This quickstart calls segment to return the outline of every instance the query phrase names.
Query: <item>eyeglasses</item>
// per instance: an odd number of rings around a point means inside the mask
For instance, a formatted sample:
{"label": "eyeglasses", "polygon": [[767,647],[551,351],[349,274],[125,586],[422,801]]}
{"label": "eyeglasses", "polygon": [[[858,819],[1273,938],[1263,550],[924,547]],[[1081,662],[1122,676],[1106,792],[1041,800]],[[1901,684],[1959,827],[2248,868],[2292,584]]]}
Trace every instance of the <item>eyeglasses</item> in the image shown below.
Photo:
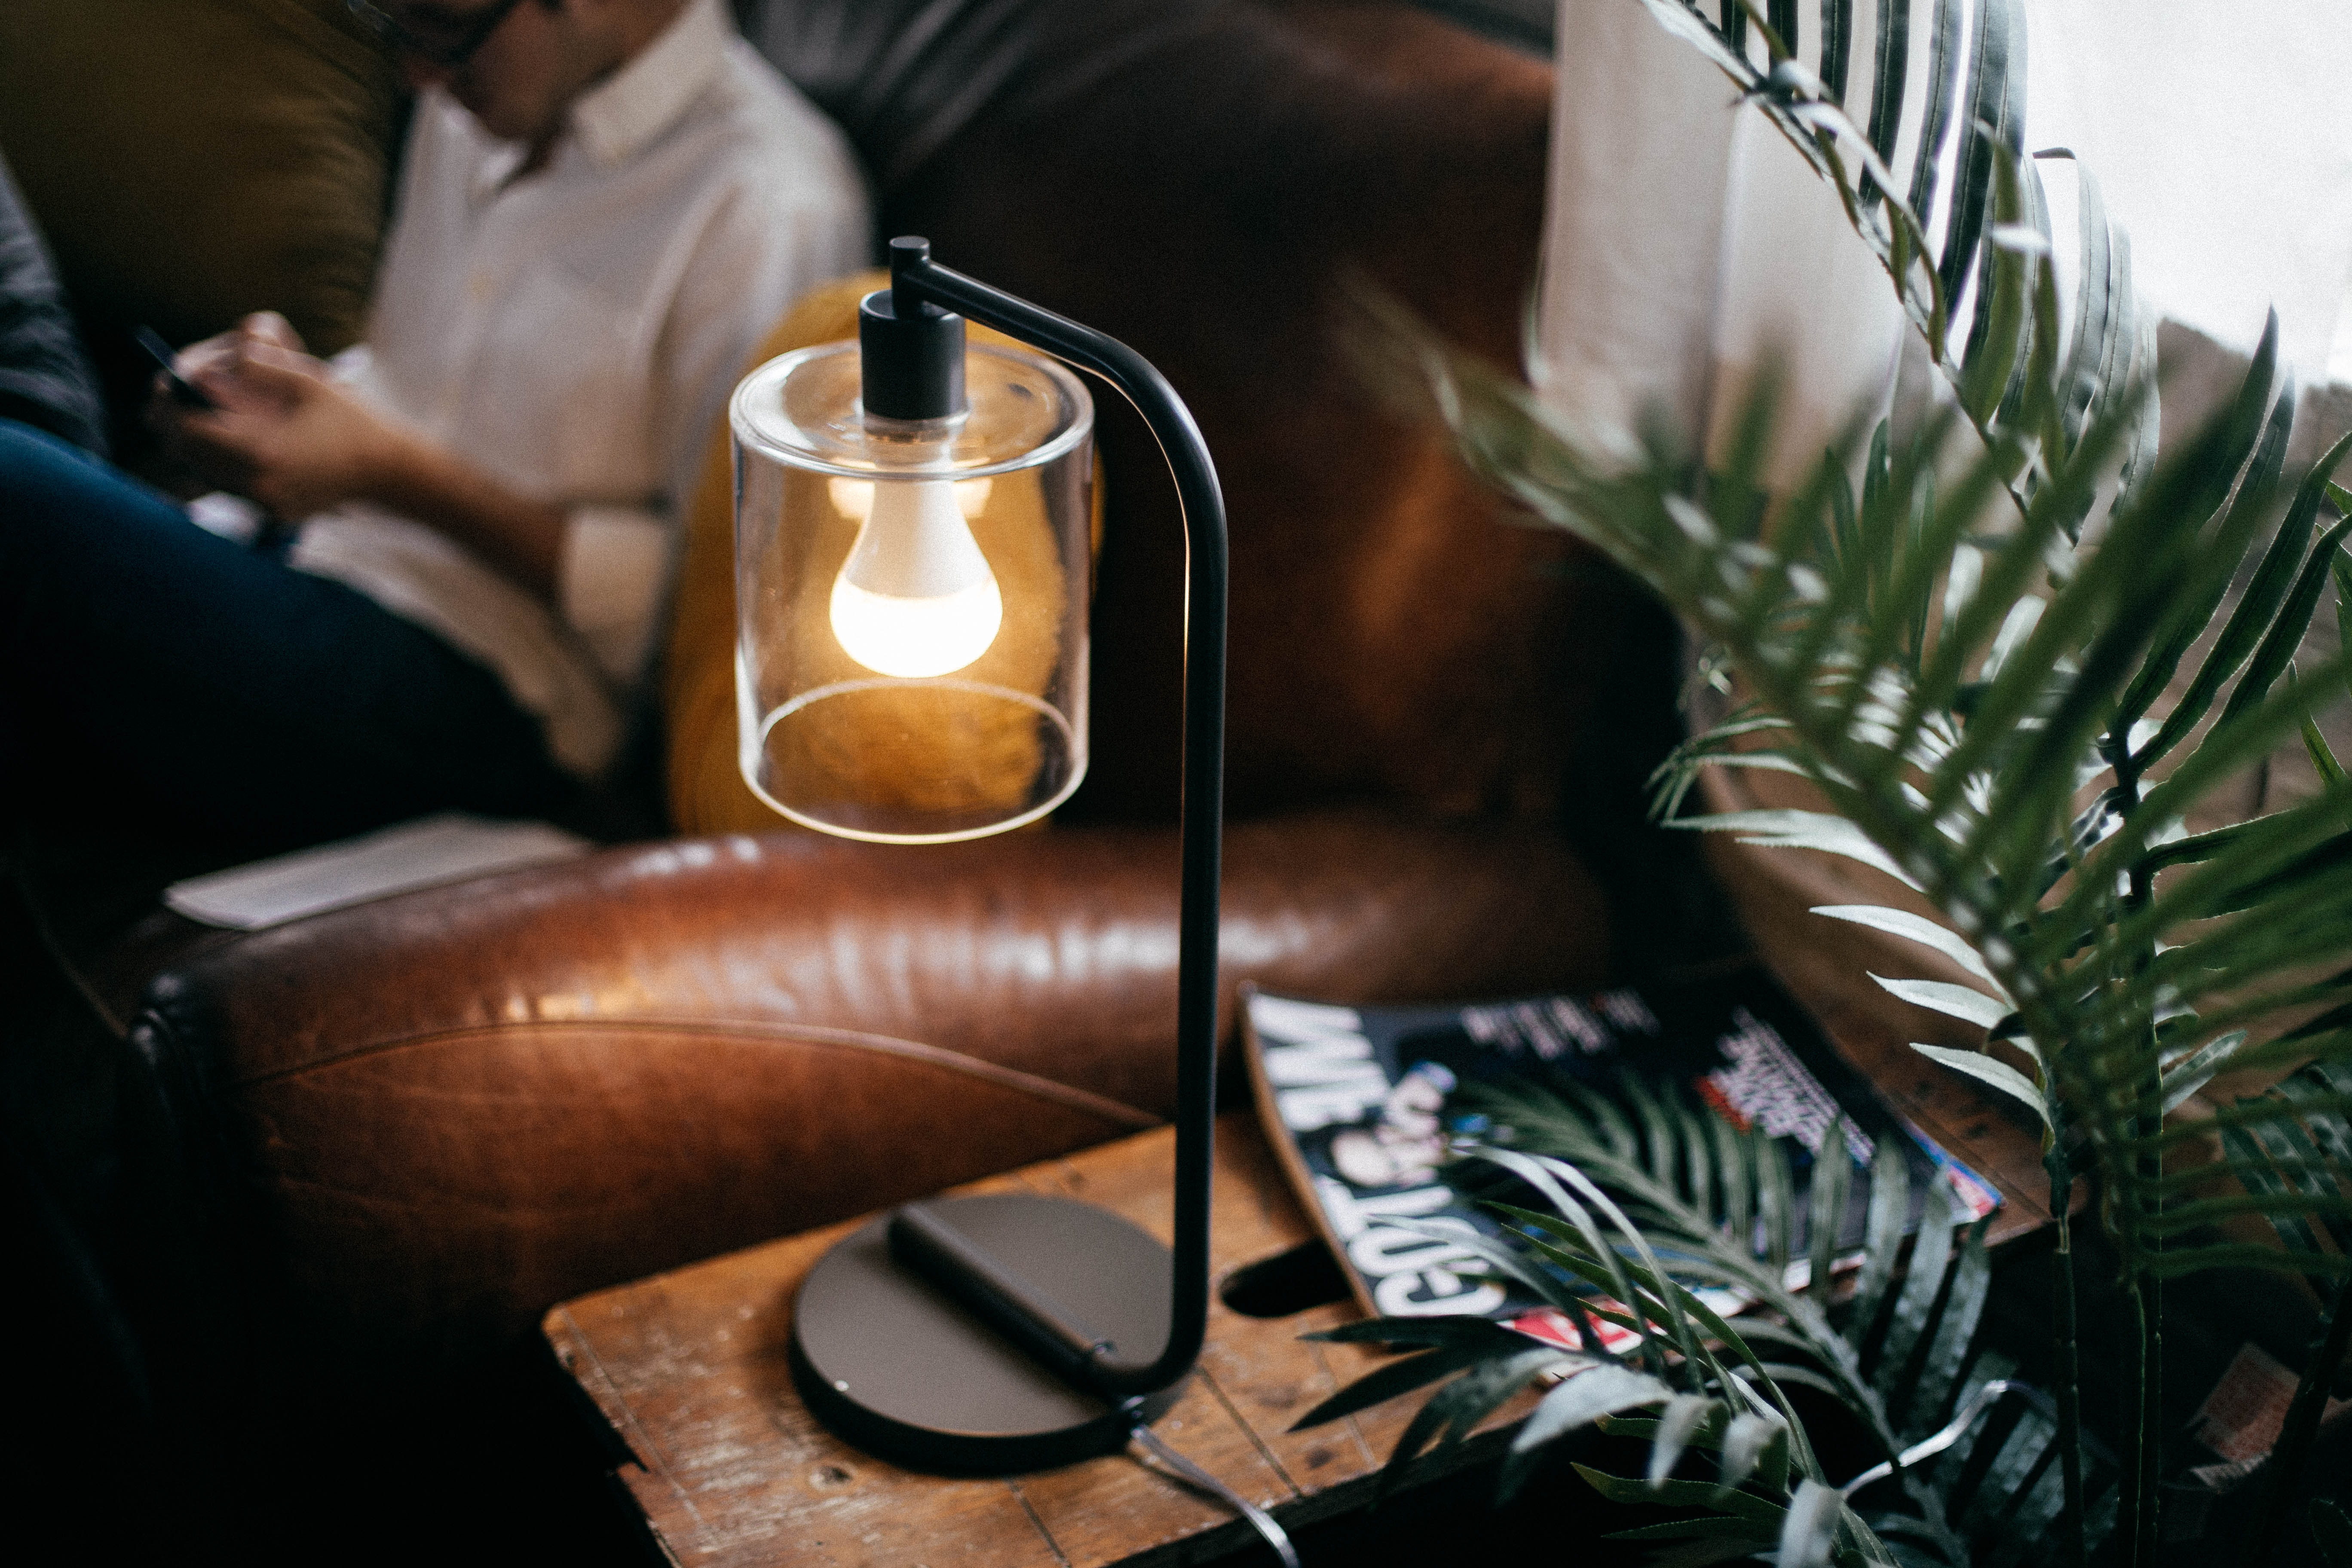
{"label": "eyeglasses", "polygon": [[498,0],[482,12],[469,16],[402,21],[366,0],[345,0],[349,12],[387,48],[417,56],[445,70],[458,70],[485,45],[521,0]]}

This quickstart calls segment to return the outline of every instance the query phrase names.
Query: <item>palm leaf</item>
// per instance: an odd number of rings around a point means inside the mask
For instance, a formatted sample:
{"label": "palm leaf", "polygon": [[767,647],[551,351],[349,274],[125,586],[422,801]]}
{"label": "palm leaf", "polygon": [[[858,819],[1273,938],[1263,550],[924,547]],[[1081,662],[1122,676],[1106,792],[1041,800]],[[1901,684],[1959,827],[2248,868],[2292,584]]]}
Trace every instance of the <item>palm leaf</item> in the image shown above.
{"label": "palm leaf", "polygon": [[[2310,689],[2331,689],[2345,679],[2340,658],[2229,707],[2160,781],[2098,793],[2086,815],[2081,792],[2120,753],[2125,699],[2165,657],[2158,637],[2224,591],[2235,560],[2206,550],[2214,530],[2238,531],[2265,484],[2259,446],[2277,426],[2258,386],[2260,418],[2229,417],[2158,474],[2110,520],[2107,548],[2078,559],[2053,586],[2044,574],[2071,511],[2059,501],[2077,469],[2104,463],[2129,435],[2136,410],[2120,403],[2094,419],[2005,536],[1982,527],[1953,485],[1916,536],[1920,557],[1949,559],[1963,532],[1986,541],[1978,591],[1915,661],[1868,604],[1925,599],[1938,574],[1884,543],[1848,562],[1803,558],[1801,520],[1785,517],[1761,557],[1727,558],[1714,521],[1675,515],[1673,475],[1588,476],[1577,488],[1531,484],[1525,468],[1496,476],[1637,568],[1726,648],[1779,727],[1774,750],[1814,780],[1830,811],[1724,814],[1690,824],[1769,845],[1822,849],[1894,872],[1946,910],[1948,933],[1974,951],[2032,1041],[2063,1042],[2036,1092],[2069,1102],[2105,1176],[2131,1190],[2120,1233],[2134,1268],[2161,1208],[2137,1156],[2163,1096],[2155,1031],[2158,1006],[2212,1013],[2210,1042],[2280,1000],[2287,975],[2327,952],[2330,911],[2352,916],[2352,847],[2338,845],[2352,803],[2336,785],[2162,880],[2141,861],[2158,831],[2305,722]],[[2317,482],[2306,479],[2291,507],[2287,547],[2257,580],[2271,613],[2207,661],[2230,702],[2241,670],[2259,684],[2309,616],[2336,571],[2336,529],[2316,527]],[[1509,426],[1538,446],[1546,435],[1509,384],[1469,365],[1453,365],[1451,403],[1466,429]],[[2042,606],[1990,680],[1973,671],[2025,603]],[[1827,585],[1825,595],[1806,595],[1788,570],[1801,563]],[[1999,483],[1978,474],[1973,493],[1989,498]],[[1712,752],[1701,746],[1685,753],[1694,771]]]}
{"label": "palm leaf", "polygon": [[[2132,307],[2127,246],[2112,228],[2094,183],[2083,187],[2076,332],[2070,346],[2057,342],[2055,279],[2046,250],[2048,225],[2037,178],[2022,164],[2025,27],[2018,0],[1979,0],[1964,47],[1960,0],[1937,0],[1924,80],[1910,79],[1910,0],[1882,0],[1867,131],[1844,110],[1850,16],[1846,0],[1824,0],[1819,74],[1784,67],[1798,53],[1796,5],[1773,0],[1769,12],[1727,0],[1717,22],[1686,0],[1642,0],[1654,19],[1709,58],[1835,189],[1856,231],[1886,268],[1900,300],[1985,434],[2022,432],[2011,475],[2032,489],[2037,447],[2069,447],[2090,415],[2118,389],[2149,382],[2153,370],[2153,328]],[[1963,353],[1951,353],[1949,312],[1973,279],[1976,310]],[[1906,125],[1916,135],[1909,179],[1899,178],[1887,164]],[[1767,39],[1769,65],[1759,68],[1745,50],[1750,20]],[[2007,237],[2039,232],[2045,248],[2037,259],[2013,249]],[[2153,403],[2126,450],[2153,450]],[[1957,132],[1954,189],[1941,189],[1939,164]],[[1927,222],[1940,212],[1945,221],[1941,252],[1930,254]]]}
{"label": "palm leaf", "polygon": [[[1829,1486],[1784,1387],[1814,1387],[1845,1406],[1888,1458],[1916,1447],[2004,1367],[1972,1357],[1990,1276],[1981,1223],[1970,1225],[1942,1181],[1931,1193],[1906,1273],[1895,1271],[1909,1197],[1901,1154],[1886,1143],[1874,1160],[1863,1275],[1848,1302],[1833,1307],[1827,1289],[1853,1179],[1841,1125],[1823,1138],[1811,1189],[1801,1205],[1786,1188],[1787,1140],[1706,1137],[1692,1123],[1721,1121],[1692,1107],[1671,1082],[1631,1080],[1620,1091],[1637,1109],[1611,1137],[1593,1112],[1598,1098],[1520,1081],[1466,1086],[1464,1102],[1489,1117],[1505,1145],[1475,1151],[1475,1163],[1521,1177],[1546,1206],[1491,1204],[1547,1264],[1618,1304],[1591,1311],[1638,1328],[1680,1358],[1665,1374],[1608,1364],[1577,1372],[1546,1395],[1516,1436],[1498,1484],[1506,1495],[1520,1487],[1549,1445],[1593,1422],[1651,1443],[1646,1479],[1608,1479],[1604,1495],[1654,1501],[1711,1500],[1691,1531],[1653,1539],[1777,1542],[1791,1511],[1810,1532],[1827,1531],[1841,1561],[1903,1561],[1871,1522],[1806,1489]],[[1580,1364],[1564,1352],[1530,1352],[1523,1338],[1488,1324],[1450,1331],[1419,1319],[1355,1324],[1324,1336],[1439,1347],[1412,1361],[1381,1369],[1309,1415],[1317,1420],[1452,1376],[1415,1415],[1391,1462],[1400,1466],[1425,1447],[1456,1442],[1528,1379]],[[1997,1499],[1974,1538],[1946,1519],[1942,1490],[1962,1474],[1947,1464],[1936,1484],[1906,1471],[1907,1510],[1873,1517],[1916,1538],[1912,1554],[1951,1564],[2000,1543],[2042,1504],[2047,1468],[2010,1477],[2033,1495]],[[1770,1314],[1726,1319],[1693,1292],[1699,1282],[1732,1284]],[[1790,1247],[1801,1232],[1813,1287],[1795,1289],[1773,1256],[1775,1231]],[[1762,1194],[1762,1224],[1729,1223],[1717,1198],[1742,1184]],[[1716,1454],[1716,1484],[1669,1479],[1687,1449]],[[1880,1333],[1881,1301],[1898,1279],[1891,1319]],[[2053,1443],[2048,1418],[2037,1415],[2042,1453]]]}

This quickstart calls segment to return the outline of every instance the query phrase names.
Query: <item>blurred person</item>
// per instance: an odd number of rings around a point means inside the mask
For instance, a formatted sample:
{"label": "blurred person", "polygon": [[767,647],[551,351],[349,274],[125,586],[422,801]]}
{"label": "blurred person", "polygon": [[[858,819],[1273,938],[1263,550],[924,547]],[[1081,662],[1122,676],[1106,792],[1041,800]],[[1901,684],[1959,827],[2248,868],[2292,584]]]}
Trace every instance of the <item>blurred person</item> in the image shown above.
{"label": "blurred person", "polygon": [[149,413],[170,451],[223,491],[184,507],[31,426],[0,416],[0,796],[19,818],[135,812],[233,838],[297,842],[449,807],[510,815],[563,815],[615,761],[665,606],[678,513],[745,356],[796,295],[866,260],[867,200],[845,138],[736,35],[717,0],[351,0],[419,92],[364,342],[329,363],[311,356],[283,319],[265,312],[178,355],[177,369],[214,406],[193,407],[159,391]]}

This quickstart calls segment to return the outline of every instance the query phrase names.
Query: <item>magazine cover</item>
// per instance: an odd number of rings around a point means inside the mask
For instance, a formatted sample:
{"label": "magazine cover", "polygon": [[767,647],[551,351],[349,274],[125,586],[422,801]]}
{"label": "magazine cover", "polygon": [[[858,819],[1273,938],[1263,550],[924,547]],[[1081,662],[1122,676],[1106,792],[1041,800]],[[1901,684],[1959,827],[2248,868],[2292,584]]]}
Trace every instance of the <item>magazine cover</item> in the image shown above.
{"label": "magazine cover", "polygon": [[[1488,1277],[1470,1248],[1430,1234],[1428,1226],[1515,1239],[1496,1217],[1435,1174],[1454,1141],[1482,1133],[1486,1121],[1462,1101],[1465,1086],[1523,1078],[1539,1085],[1574,1082],[1626,1106],[1625,1077],[1680,1087],[1689,1102],[1742,1130],[1787,1140],[1801,1217],[1814,1159],[1834,1123],[1856,1163],[1840,1252],[1859,1245],[1866,1214],[1870,1162],[1884,1142],[1902,1152],[1909,1173],[1915,1227],[1930,1183],[1941,1173],[1972,1217],[1991,1213],[1998,1192],[1890,1110],[1765,973],[1750,969],[1718,980],[1464,1005],[1353,1008],[1251,990],[1244,994],[1244,1048],[1263,1124],[1367,1313],[1387,1316],[1480,1314],[1570,1349],[1579,1343],[1573,1323],[1522,1289]],[[1749,1304],[1736,1291],[1712,1288],[1696,1293],[1727,1315]],[[1808,1240],[1792,1237],[1790,1284],[1801,1285]]]}

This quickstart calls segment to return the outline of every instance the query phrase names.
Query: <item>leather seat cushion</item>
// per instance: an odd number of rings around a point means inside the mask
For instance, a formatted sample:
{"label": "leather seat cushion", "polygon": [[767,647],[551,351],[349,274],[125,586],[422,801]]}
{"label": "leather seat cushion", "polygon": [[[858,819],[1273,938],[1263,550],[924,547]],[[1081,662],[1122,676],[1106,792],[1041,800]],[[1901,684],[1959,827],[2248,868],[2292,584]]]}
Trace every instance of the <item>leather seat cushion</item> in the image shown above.
{"label": "leather seat cushion", "polygon": [[[184,1142],[228,1152],[187,1180],[226,1191],[225,1222],[264,1263],[267,1338],[334,1365],[384,1371],[462,1364],[509,1342],[556,1300],[1121,1135],[1172,1109],[1177,842],[1171,829],[1056,829],[913,851],[789,835],[687,840],[634,848],[322,916],[213,949],[158,980],[134,1040],[173,1089]],[[1431,999],[1597,983],[1608,970],[1608,921],[1588,876],[1551,835],[1338,813],[1231,830],[1222,942],[1227,1004],[1240,981],[1345,1001]]]}

